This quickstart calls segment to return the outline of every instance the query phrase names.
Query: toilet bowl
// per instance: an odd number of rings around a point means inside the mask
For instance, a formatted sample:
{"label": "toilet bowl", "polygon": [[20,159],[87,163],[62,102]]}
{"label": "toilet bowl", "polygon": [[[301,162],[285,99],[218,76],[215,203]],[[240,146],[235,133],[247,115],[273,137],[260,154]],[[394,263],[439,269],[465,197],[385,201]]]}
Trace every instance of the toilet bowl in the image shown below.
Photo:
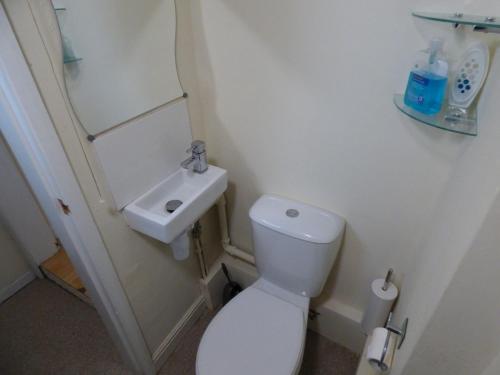
{"label": "toilet bowl", "polygon": [[237,296],[216,315],[205,332],[198,350],[196,369],[197,375],[214,374],[239,374],[243,375],[258,374],[297,374],[300,368],[305,338],[307,319],[306,310],[285,300],[270,294],[258,287],[257,282]]}
{"label": "toilet bowl", "polygon": [[304,349],[310,298],[320,294],[337,254],[344,228],[344,220],[334,213],[277,196],[264,195],[250,209],[257,269],[261,276],[256,282],[233,299],[216,315],[205,331],[198,349],[196,364],[196,375],[294,375],[299,373]]}

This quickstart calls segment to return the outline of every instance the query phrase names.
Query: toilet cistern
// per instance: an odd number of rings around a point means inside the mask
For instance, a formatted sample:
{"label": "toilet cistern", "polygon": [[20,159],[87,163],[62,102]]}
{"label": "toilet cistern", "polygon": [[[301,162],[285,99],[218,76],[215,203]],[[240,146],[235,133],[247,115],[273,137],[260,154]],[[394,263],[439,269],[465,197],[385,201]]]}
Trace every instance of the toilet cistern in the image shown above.
{"label": "toilet cistern", "polygon": [[193,171],[197,173],[204,173],[208,168],[207,156],[206,151],[205,142],[200,140],[196,140],[191,143],[191,147],[185,152],[190,152],[192,153],[191,157],[190,157],[185,160],[181,162],[181,166],[186,169],[191,169],[191,165]]}

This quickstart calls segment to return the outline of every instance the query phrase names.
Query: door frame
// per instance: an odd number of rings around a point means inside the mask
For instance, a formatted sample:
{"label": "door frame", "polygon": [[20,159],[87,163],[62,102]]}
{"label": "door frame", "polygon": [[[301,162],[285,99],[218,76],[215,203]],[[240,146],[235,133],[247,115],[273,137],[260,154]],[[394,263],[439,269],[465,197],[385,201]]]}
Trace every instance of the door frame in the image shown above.
{"label": "door frame", "polygon": [[[83,195],[77,180],[29,69],[3,7],[0,2],[0,128],[31,188],[55,233],[60,239],[79,275],[82,279],[98,312],[126,363],[137,373],[149,375],[156,373],[152,358],[141,330],[98,229]],[[70,212],[64,212],[60,200],[69,207]]]}

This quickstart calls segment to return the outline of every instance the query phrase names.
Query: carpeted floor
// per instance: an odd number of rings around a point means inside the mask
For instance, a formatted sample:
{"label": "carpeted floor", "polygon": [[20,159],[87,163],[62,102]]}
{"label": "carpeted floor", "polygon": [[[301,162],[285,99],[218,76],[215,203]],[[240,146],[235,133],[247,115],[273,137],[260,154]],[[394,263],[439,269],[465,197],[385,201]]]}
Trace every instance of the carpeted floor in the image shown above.
{"label": "carpeted floor", "polygon": [[73,375],[94,374],[119,375],[131,374],[124,366],[95,309],[48,280],[37,279],[6,301],[0,305],[0,375]]}
{"label": "carpeted floor", "polygon": [[[308,331],[306,344],[302,366],[300,375],[355,375],[359,359],[358,355],[343,347],[330,341],[323,337],[311,331]],[[204,332],[214,314],[207,311],[185,336],[179,346],[174,352],[167,362],[160,371],[160,375],[195,375],[195,365],[196,355],[199,343]]]}
{"label": "carpeted floor", "polygon": [[[60,375],[115,374],[126,375],[131,374],[124,366],[96,311],[88,305],[48,280],[35,280],[0,306],[0,375]],[[300,375],[354,375],[359,357],[346,349],[312,332],[308,332],[307,340],[302,369]],[[195,362],[198,345],[202,335],[214,314],[207,311],[185,336],[178,347],[160,371],[161,375],[195,375]]]}

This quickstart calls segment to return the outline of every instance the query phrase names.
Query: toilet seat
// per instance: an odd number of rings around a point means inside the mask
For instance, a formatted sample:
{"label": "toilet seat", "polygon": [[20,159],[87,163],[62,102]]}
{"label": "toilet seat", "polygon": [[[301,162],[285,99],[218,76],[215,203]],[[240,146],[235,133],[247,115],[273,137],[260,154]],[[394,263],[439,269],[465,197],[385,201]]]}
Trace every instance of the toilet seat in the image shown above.
{"label": "toilet seat", "polygon": [[300,368],[305,340],[306,324],[304,313],[298,306],[253,287],[249,287],[230,302],[217,314],[208,327],[199,346],[196,363],[196,375],[292,375],[297,374]]}

